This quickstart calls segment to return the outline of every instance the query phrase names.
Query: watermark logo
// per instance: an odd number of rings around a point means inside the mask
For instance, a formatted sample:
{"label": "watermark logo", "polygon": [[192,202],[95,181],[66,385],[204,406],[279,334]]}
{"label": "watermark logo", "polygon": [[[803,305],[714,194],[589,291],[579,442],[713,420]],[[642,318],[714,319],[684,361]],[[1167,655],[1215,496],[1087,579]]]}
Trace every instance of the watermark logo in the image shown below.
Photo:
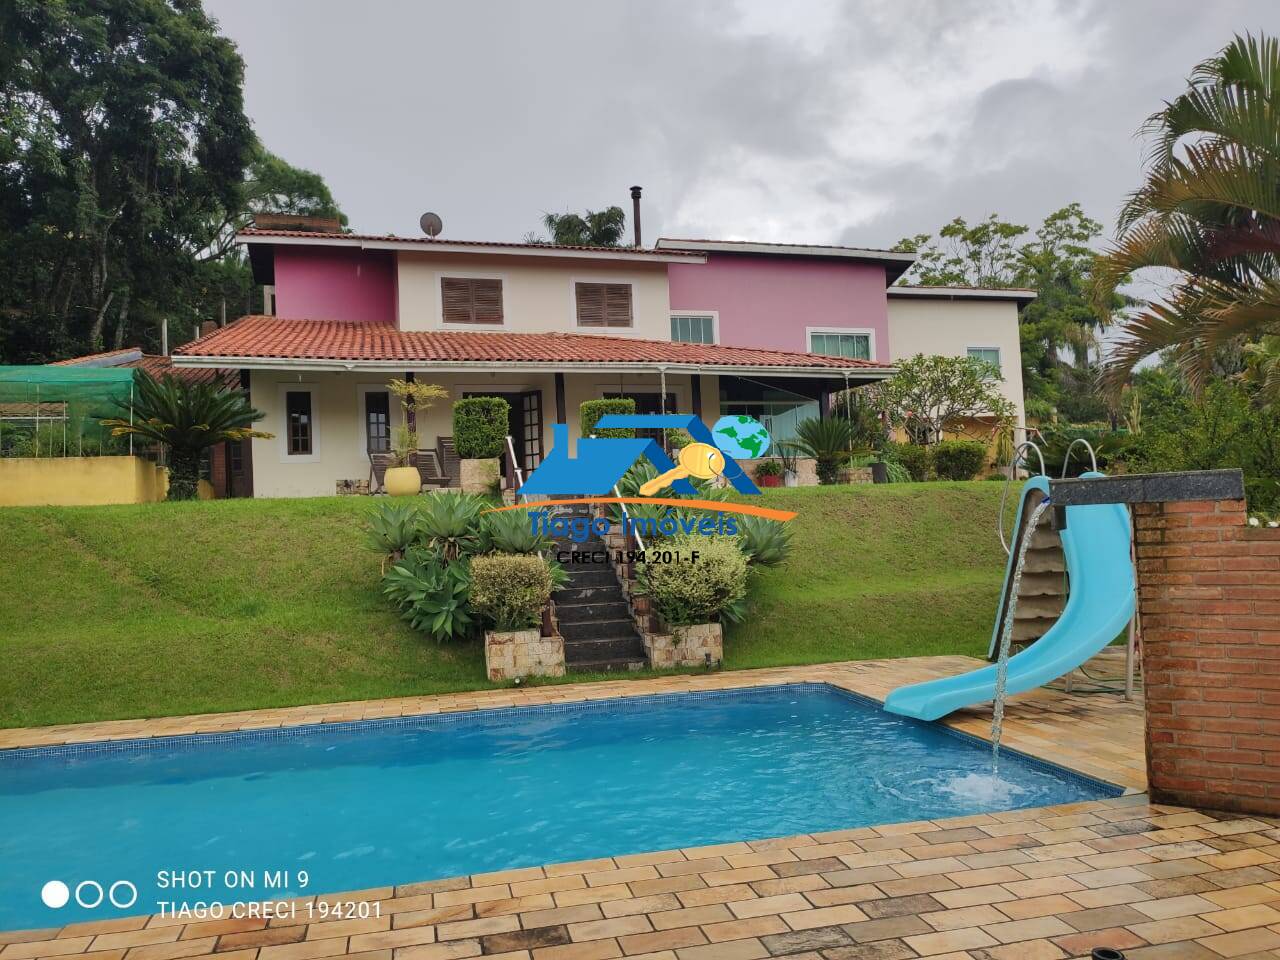
{"label": "watermark logo", "polygon": [[[611,522],[606,517],[560,516],[547,508],[591,503],[646,504],[680,508],[661,516],[630,517],[624,510],[621,527],[624,534],[672,536],[677,533],[732,536],[739,533],[735,513],[786,522],[796,516],[792,512],[760,506],[697,498],[698,490],[691,481],[720,477],[739,494],[759,495],[759,489],[738,463],[738,459],[756,459],[769,450],[770,438],[762,424],[747,416],[723,416],[710,428],[694,415],[675,414],[667,415],[608,415],[598,420],[597,429],[686,430],[693,439],[672,460],[657,442],[648,438],[587,437],[578,441],[576,452],[570,445],[567,425],[553,424],[553,447],[517,492],[521,495],[554,498],[499,508],[492,512],[537,508],[529,512],[531,533],[568,538],[578,544],[608,531]],[[619,481],[641,458],[649,461],[659,472],[639,487],[637,496],[612,495]],[[716,517],[692,517],[687,510],[715,511]],[[668,486],[679,498],[653,496]]]}
{"label": "watermark logo", "polygon": [[769,449],[769,436],[761,424],[749,417],[724,416],[710,429],[695,415],[630,415],[610,414],[599,419],[597,429],[683,429],[694,441],[681,450],[675,463],[655,440],[644,438],[589,437],[578,440],[576,452],[570,445],[567,424],[553,424],[553,447],[518,492],[522,495],[606,496],[639,459],[647,459],[660,473],[641,487],[640,494],[648,498],[668,485],[676,494],[697,495],[690,478],[708,480],[721,475],[738,493],[754,495],[761,491],[734,459],[758,457]]}

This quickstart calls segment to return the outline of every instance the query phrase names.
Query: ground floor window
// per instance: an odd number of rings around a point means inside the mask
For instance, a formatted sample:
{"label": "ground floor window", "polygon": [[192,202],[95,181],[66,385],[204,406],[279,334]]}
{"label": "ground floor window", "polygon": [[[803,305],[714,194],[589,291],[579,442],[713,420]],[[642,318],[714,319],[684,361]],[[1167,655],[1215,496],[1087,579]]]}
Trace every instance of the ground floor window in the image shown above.
{"label": "ground floor window", "polygon": [[313,433],[314,426],[312,410],[312,395],[310,391],[286,391],[287,451],[290,456],[309,455],[313,453],[314,440]]}
{"label": "ground floor window", "polygon": [[720,381],[719,404],[720,415],[746,415],[754,418],[764,424],[773,444],[796,439],[796,426],[805,419],[819,417],[819,399],[774,385],[736,377],[722,377]]}
{"label": "ground floor window", "polygon": [[364,394],[365,402],[364,408],[366,441],[368,453],[387,452],[390,448],[390,400],[388,391],[369,391]]}

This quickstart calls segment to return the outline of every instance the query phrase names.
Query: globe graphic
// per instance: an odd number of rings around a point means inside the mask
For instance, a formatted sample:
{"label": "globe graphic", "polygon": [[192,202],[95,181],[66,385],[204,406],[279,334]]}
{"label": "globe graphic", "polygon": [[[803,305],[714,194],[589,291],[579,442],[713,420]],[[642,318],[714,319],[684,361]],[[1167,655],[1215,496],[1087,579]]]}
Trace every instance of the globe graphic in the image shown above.
{"label": "globe graphic", "polygon": [[754,459],[763,456],[770,446],[770,438],[764,426],[758,421],[751,417],[743,415],[726,415],[718,419],[712,429],[715,442],[723,452],[735,459]]}

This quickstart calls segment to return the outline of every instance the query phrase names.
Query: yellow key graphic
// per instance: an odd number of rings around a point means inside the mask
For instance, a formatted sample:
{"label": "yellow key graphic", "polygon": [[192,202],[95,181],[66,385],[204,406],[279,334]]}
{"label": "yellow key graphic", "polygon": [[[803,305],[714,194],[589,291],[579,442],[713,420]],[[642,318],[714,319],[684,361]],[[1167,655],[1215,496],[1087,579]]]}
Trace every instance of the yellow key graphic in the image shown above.
{"label": "yellow key graphic", "polygon": [[677,466],[644,483],[639,490],[640,496],[650,496],[667,486],[675,480],[693,477],[706,480],[722,474],[725,468],[725,458],[720,450],[709,444],[693,441],[679,452]]}

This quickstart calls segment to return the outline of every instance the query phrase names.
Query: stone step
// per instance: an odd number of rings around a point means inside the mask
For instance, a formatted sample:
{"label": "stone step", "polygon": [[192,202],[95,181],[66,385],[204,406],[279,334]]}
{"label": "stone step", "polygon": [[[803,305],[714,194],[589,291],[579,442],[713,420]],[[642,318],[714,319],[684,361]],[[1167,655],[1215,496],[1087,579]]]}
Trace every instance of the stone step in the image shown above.
{"label": "stone step", "polygon": [[576,663],[584,661],[629,658],[645,659],[643,643],[638,636],[617,637],[585,641],[570,641],[566,638],[564,646],[566,663]]}
{"label": "stone step", "polygon": [[557,602],[556,607],[558,620],[562,623],[577,623],[600,620],[626,620],[630,618],[630,608],[619,592],[617,599],[609,599],[597,602],[570,604]]}
{"label": "stone step", "polygon": [[628,617],[608,620],[570,621],[561,620],[560,625],[562,634],[567,642],[571,641],[626,638],[633,637],[638,640],[634,622]]}
{"label": "stone step", "polygon": [[1040,595],[1053,596],[1065,596],[1067,591],[1066,581],[1061,573],[1030,573],[1025,571],[1020,582],[1020,596],[1024,597]]}
{"label": "stone step", "polygon": [[1013,642],[1024,642],[1037,639],[1045,635],[1056,622],[1056,618],[1045,618],[1025,619],[1015,618],[1012,635]]}
{"label": "stone step", "polygon": [[568,587],[575,588],[592,587],[619,586],[618,579],[612,568],[607,567],[593,569],[581,568],[571,571]]}
{"label": "stone step", "polygon": [[1046,549],[1042,550],[1028,550],[1023,569],[1024,573],[1064,573],[1066,569],[1064,557],[1060,549]]}
{"label": "stone step", "polygon": [[1064,608],[1066,600],[1065,595],[1028,595],[1020,592],[1019,600],[1015,612],[1015,621],[1038,619],[1056,620],[1061,614]]}
{"label": "stone step", "polygon": [[614,673],[638,671],[644,669],[649,665],[644,657],[628,657],[624,658],[585,661],[570,663],[566,663],[566,671],[573,673]]}
{"label": "stone step", "polygon": [[554,592],[552,596],[558,609],[563,605],[611,602],[622,598],[621,586],[615,578],[613,582],[608,584],[578,586],[571,583],[563,589]]}

